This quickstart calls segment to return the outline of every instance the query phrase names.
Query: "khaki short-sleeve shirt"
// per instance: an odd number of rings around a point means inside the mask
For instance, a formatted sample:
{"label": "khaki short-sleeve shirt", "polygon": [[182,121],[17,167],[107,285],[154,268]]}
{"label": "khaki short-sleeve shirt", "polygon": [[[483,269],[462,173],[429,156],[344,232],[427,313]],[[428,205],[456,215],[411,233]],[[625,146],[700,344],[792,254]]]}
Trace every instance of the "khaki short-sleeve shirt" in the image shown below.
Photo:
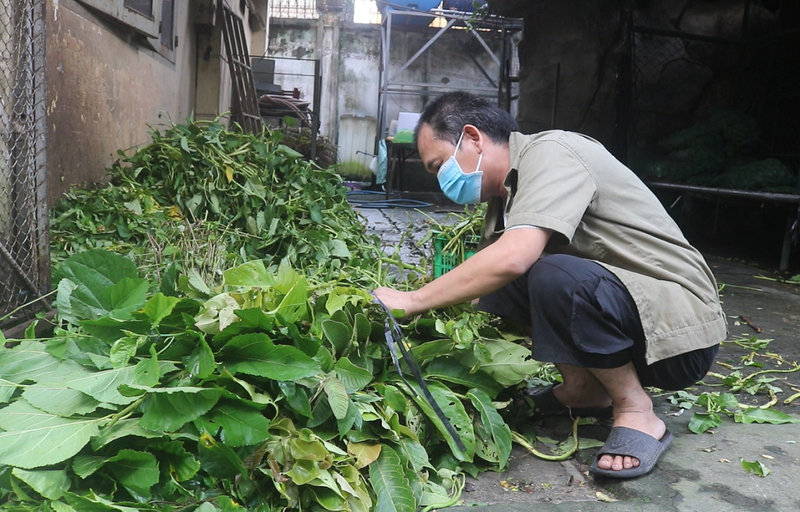
{"label": "khaki short-sleeve shirt", "polygon": [[720,305],[716,281],[702,255],[689,244],[676,224],[654,195],[634,173],[621,163],[598,142],[583,135],[561,131],[549,131],[531,135],[512,133],[509,142],[511,168],[506,178],[507,198],[490,200],[484,231],[485,242],[490,242],[508,228],[526,225],[549,229],[553,234],[545,252],[569,254],[596,261],[610,270],[625,284],[637,306],[647,343],[646,360],[650,363],[686,352],[715,345],[726,337],[726,321]]}

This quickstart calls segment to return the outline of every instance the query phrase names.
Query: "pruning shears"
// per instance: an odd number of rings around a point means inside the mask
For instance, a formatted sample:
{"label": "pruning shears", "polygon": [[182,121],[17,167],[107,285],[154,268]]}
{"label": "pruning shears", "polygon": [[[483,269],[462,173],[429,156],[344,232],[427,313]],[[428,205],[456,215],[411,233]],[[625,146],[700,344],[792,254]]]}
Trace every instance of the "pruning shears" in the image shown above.
{"label": "pruning shears", "polygon": [[426,384],[420,368],[411,352],[407,346],[401,330],[397,322],[388,308],[378,297],[373,294],[375,303],[380,305],[386,314],[385,327],[385,338],[395,367],[400,377],[410,390],[416,395],[416,391],[406,379],[401,368],[397,350],[399,348],[403,359],[414,376],[425,399],[433,409],[461,451],[467,451],[459,435],[430,392]]}

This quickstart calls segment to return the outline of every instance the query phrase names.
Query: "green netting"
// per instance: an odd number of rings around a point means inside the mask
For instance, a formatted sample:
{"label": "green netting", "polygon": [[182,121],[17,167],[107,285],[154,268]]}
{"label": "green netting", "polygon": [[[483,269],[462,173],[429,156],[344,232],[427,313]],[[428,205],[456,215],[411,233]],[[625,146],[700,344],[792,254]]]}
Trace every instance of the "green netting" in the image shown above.
{"label": "green netting", "polygon": [[688,148],[700,145],[714,147],[722,147],[722,137],[717,129],[707,124],[698,124],[675,133],[660,142],[660,146],[667,151],[674,151]]}
{"label": "green netting", "polygon": [[694,176],[701,175],[715,176],[724,168],[725,160],[725,153],[721,148],[702,145],[697,145],[674,151],[670,153],[663,159],[652,162],[645,167],[645,177],[651,179],[683,182]]}
{"label": "green netting", "polygon": [[723,138],[726,146],[729,150],[729,154],[742,153],[751,149],[762,133],[757,121],[753,116],[740,110],[724,109],[715,111],[710,115],[709,124],[718,131]]}
{"label": "green netting", "polygon": [[797,180],[792,171],[787,165],[776,159],[770,158],[731,168],[721,175],[716,182],[720,187],[741,190],[780,191],[797,191]]}

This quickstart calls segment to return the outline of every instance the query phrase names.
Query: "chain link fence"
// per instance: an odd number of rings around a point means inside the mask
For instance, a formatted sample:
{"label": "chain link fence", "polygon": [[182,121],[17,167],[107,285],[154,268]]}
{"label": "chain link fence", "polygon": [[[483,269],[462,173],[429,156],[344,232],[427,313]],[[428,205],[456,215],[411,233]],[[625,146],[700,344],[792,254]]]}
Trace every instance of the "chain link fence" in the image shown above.
{"label": "chain link fence", "polygon": [[[621,117],[620,139],[624,141],[627,164],[663,194],[662,198],[688,238],[702,250],[721,251],[726,255],[753,260],[786,272],[793,260],[797,269],[796,245],[800,239],[800,212],[795,199],[800,189],[800,47],[800,30],[775,30],[770,34],[729,39],[666,31],[647,27],[634,27],[630,34],[630,61],[621,65],[620,100],[629,102]],[[735,190],[739,195],[725,195],[720,190]]]}
{"label": "chain link fence", "polygon": [[50,290],[45,156],[45,131],[44,34],[45,0],[0,0],[0,327],[9,326],[51,306],[46,300],[35,301]]}
{"label": "chain link fence", "polygon": [[636,26],[631,33],[631,57],[632,85],[629,124],[631,142],[640,141],[654,142],[684,128],[704,121],[716,107],[743,109],[756,118],[762,131],[760,140],[762,154],[800,164],[800,90],[797,86],[800,75],[800,35],[797,31],[744,41],[660,31]]}
{"label": "chain link fence", "polygon": [[800,166],[800,86],[800,32],[795,31],[790,34],[758,40],[752,43],[747,49],[751,59],[757,59],[761,67],[755,72],[762,73],[763,78],[752,92],[754,113],[759,118],[765,143],[770,154],[776,157],[791,161]]}
{"label": "chain link fence", "polygon": [[736,42],[706,38],[697,38],[688,34],[664,33],[640,27],[632,32],[633,90],[632,112],[633,116],[633,133],[637,140],[650,140],[667,135],[697,122],[698,107],[704,100],[709,89],[717,77],[735,74],[736,64],[730,56],[738,54]]}

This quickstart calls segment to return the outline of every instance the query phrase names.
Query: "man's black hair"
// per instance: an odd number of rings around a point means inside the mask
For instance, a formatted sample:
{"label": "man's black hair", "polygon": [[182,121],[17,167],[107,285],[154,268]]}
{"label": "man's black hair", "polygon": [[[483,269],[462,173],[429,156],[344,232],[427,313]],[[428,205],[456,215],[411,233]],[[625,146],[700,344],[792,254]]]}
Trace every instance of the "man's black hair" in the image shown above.
{"label": "man's black hair", "polygon": [[425,124],[431,125],[436,137],[456,144],[465,125],[469,124],[473,125],[490,138],[493,142],[503,144],[508,142],[511,132],[518,131],[518,126],[511,114],[493,105],[485,99],[466,92],[457,91],[443,94],[428,104],[421,115],[415,130],[415,142],[418,138],[420,129]]}

